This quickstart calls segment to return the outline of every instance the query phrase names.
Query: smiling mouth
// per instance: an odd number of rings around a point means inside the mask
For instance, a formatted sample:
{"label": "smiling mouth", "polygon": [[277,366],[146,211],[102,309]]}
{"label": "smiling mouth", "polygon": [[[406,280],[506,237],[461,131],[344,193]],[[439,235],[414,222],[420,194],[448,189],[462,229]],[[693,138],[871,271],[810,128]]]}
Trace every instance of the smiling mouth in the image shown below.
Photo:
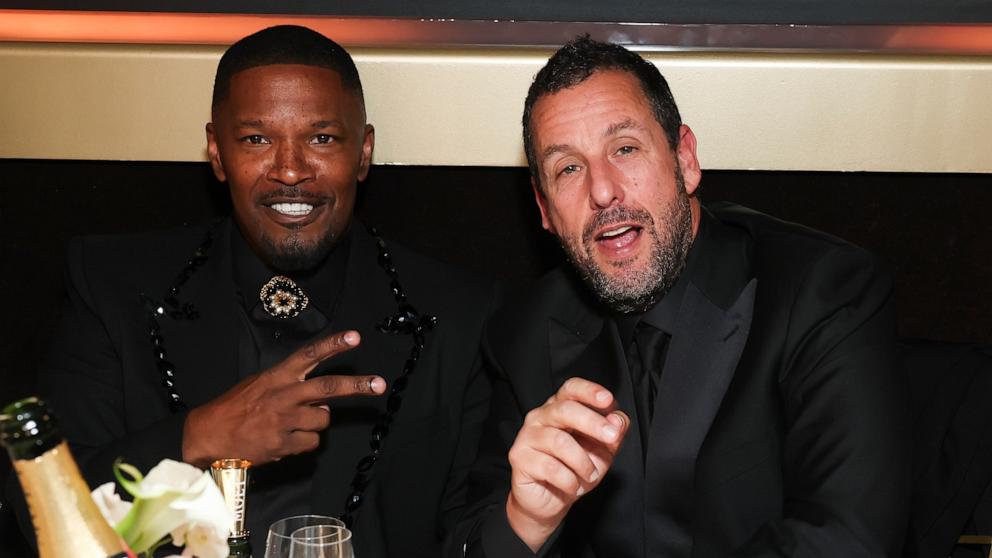
{"label": "smiling mouth", "polygon": [[292,217],[302,217],[310,214],[314,210],[315,206],[307,203],[274,203],[267,206],[280,214]]}

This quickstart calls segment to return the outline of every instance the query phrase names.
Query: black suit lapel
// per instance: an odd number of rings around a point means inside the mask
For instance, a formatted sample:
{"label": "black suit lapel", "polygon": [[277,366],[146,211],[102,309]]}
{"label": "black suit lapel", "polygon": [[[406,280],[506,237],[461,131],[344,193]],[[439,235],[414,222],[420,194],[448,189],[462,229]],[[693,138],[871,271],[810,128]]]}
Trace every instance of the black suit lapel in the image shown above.
{"label": "black suit lapel", "polygon": [[[328,360],[312,374],[364,375],[377,373],[387,381],[387,395],[376,397],[355,397],[334,399],[330,404],[332,416],[331,425],[323,434],[320,448],[315,453],[317,464],[312,486],[311,509],[314,513],[343,514],[345,500],[351,491],[351,481],[355,473],[358,460],[370,453],[369,442],[373,426],[385,408],[389,390],[403,371],[403,364],[412,346],[411,336],[382,333],[375,327],[385,318],[396,313],[397,305],[391,291],[389,277],[377,262],[375,239],[365,230],[364,225],[357,221],[352,224],[352,242],[345,281],[334,315],[321,335],[352,329],[359,331],[363,340],[359,347]],[[410,397],[403,397],[403,406],[396,415],[396,422],[403,421],[419,402]],[[396,266],[402,284],[405,270],[398,262]],[[364,504],[354,518],[357,525],[365,509]],[[428,379],[412,376],[409,383]],[[417,370],[426,365],[422,358]],[[429,313],[430,308],[416,308]],[[372,477],[380,473],[373,468]],[[411,391],[408,387],[404,394],[408,396]],[[384,448],[388,452],[388,438]]]}
{"label": "black suit lapel", "polygon": [[[237,302],[231,269],[230,248],[231,220],[226,220],[214,228],[215,235],[206,261],[201,268],[191,274],[179,293],[180,303],[191,303],[198,313],[196,319],[178,319],[163,317],[159,319],[164,346],[167,352],[166,359],[174,364],[176,369],[176,388],[190,408],[200,405],[220,395],[238,380],[237,365],[238,360],[237,349]],[[174,273],[178,273],[183,269],[184,261],[177,261]],[[187,258],[192,258],[195,246],[191,246]],[[147,293],[154,298],[165,293]]]}
{"label": "black suit lapel", "polygon": [[646,469],[646,491],[648,498],[647,522],[654,527],[649,531],[648,556],[689,556],[692,547],[691,526],[694,478],[697,456],[721,405],[747,341],[753,310],[757,281],[751,278],[747,258],[747,245],[743,238],[706,215],[709,228],[706,249],[685,292],[659,383],[651,429]]}
{"label": "black suit lapel", "polygon": [[[583,303],[573,300],[558,316],[549,320],[548,337],[552,382],[555,391],[570,377],[581,377],[597,383],[610,390],[616,399],[618,408],[632,418],[632,424],[609,472],[596,489],[579,500],[569,514],[565,529],[570,532],[561,540],[586,542],[598,556],[643,556],[643,524],[640,520],[643,508],[643,459],[632,391],[625,356],[615,323],[598,315]],[[571,556],[580,555],[584,550],[580,548],[563,548],[563,555]],[[635,521],[616,521],[620,517],[639,518]]]}

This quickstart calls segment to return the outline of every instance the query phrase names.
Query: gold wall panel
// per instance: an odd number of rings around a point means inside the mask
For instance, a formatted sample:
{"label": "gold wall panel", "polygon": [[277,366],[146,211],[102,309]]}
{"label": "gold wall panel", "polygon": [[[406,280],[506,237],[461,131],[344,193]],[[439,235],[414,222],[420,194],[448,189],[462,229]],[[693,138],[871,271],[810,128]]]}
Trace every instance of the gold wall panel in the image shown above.
{"label": "gold wall panel", "polygon": [[[731,169],[941,172],[992,172],[992,56],[949,56],[694,52],[647,52],[668,78],[686,121],[697,133],[704,168]],[[0,43],[0,157],[115,160],[196,161],[205,160],[203,124],[208,120],[213,71],[223,46],[20,43]],[[370,120],[377,128],[376,164],[522,166],[519,114],[529,82],[551,49],[481,48],[453,50],[352,48],[365,85]]]}

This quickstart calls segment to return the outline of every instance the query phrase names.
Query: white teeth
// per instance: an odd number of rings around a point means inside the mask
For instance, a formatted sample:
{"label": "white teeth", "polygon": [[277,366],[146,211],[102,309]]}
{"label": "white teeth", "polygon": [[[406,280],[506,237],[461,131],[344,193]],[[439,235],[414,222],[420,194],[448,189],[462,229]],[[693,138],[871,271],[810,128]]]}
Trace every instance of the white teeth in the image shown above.
{"label": "white teeth", "polygon": [[630,226],[626,226],[610,231],[604,232],[601,237],[608,238],[618,236],[634,228]]}
{"label": "white teeth", "polygon": [[302,203],[277,203],[269,206],[276,211],[282,214],[292,216],[304,216],[310,213],[314,209],[313,205]]}

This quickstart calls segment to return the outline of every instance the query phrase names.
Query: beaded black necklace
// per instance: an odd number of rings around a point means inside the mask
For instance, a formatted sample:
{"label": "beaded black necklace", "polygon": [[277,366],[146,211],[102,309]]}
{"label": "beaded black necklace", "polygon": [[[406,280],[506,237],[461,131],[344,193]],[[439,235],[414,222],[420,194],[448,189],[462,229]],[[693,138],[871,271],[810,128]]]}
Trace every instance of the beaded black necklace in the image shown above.
{"label": "beaded black necklace", "polygon": [[[382,453],[383,445],[395,416],[402,403],[402,393],[414,371],[426,341],[425,334],[437,324],[437,317],[428,314],[421,315],[409,302],[399,280],[399,275],[393,264],[387,245],[373,227],[368,230],[375,237],[378,264],[390,278],[390,288],[397,305],[397,313],[382,319],[376,328],[383,333],[412,335],[413,344],[402,373],[392,384],[386,403],[386,409],[373,428],[370,438],[370,454],[360,459],[356,466],[356,472],[350,485],[351,491],[345,502],[345,511],[341,518],[348,527],[352,525],[353,515],[362,504],[364,492],[369,483],[373,467]],[[211,227],[203,241],[175,278],[171,286],[160,301],[141,294],[148,314],[148,330],[153,352],[163,385],[166,389],[171,412],[177,412],[188,407],[175,387],[175,367],[168,359],[160,329],[159,318],[165,316],[179,320],[196,320],[200,315],[191,303],[180,303],[178,297],[182,288],[193,274],[206,262],[214,237],[214,227]]]}

